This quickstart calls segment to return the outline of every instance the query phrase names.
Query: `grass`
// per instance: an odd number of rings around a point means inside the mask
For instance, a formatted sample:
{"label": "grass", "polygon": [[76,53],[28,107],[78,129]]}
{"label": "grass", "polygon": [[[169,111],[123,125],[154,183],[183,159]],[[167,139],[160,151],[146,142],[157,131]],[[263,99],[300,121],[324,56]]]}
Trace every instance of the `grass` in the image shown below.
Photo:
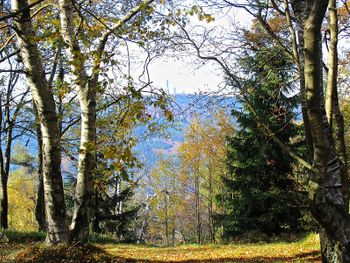
{"label": "grass", "polygon": [[202,263],[206,262],[210,263],[233,262],[241,263],[262,262],[320,262],[319,249],[319,240],[318,235],[310,234],[304,239],[294,243],[286,242],[251,244],[235,244],[221,245],[217,244],[201,245],[183,245],[165,248],[143,245],[109,244],[101,244],[87,245],[83,247],[69,246],[63,246],[47,247],[41,243],[36,244],[20,245],[11,248],[14,244],[8,244],[7,254],[2,257],[0,251],[0,261],[9,262],[88,262],[109,262],[124,263],[128,262],[143,263],[163,263],[167,262],[174,263],[184,262],[195,263]]}
{"label": "grass", "polygon": [[219,245],[215,244],[205,245],[186,245],[170,248],[165,248],[149,247],[130,245],[122,245],[114,246],[107,245],[102,247],[111,255],[133,262],[194,262],[245,262],[320,262],[319,251],[319,240],[318,236],[313,234],[298,242],[294,243],[286,243],[282,242],[278,243],[254,244],[241,244]]}

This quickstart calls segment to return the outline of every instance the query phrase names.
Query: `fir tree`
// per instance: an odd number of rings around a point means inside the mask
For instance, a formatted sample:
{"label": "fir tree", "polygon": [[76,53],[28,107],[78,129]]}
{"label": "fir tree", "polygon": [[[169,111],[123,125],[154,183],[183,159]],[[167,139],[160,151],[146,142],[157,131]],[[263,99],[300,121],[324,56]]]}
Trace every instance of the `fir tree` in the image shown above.
{"label": "fir tree", "polygon": [[248,77],[243,84],[246,90],[245,99],[241,100],[242,110],[233,110],[233,114],[240,129],[228,139],[229,148],[228,150],[229,178],[224,178],[225,185],[229,194],[226,198],[227,213],[223,216],[224,236],[230,237],[252,231],[256,231],[267,234],[277,234],[284,232],[296,231],[302,229],[302,210],[305,205],[305,197],[300,190],[293,177],[293,170],[294,162],[261,128],[253,112],[248,108],[248,103],[254,108],[260,119],[262,119],[282,142],[295,149],[290,139],[300,136],[301,130],[295,123],[295,111],[297,107],[297,98],[289,94],[292,89],[291,78],[292,64],[284,52],[272,45],[266,45],[246,53],[240,63]]}

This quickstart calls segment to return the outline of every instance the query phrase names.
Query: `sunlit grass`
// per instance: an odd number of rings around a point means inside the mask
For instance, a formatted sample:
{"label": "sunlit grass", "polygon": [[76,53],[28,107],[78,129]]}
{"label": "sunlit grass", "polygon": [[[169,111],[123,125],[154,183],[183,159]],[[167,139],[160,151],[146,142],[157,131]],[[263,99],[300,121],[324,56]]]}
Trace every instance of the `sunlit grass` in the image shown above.
{"label": "sunlit grass", "polygon": [[241,244],[219,245],[215,244],[205,245],[184,245],[168,248],[151,247],[132,245],[106,245],[102,247],[110,254],[115,257],[121,258],[135,262],[320,262],[319,251],[319,235],[311,234],[301,241],[293,243],[286,243],[282,242],[278,243],[258,244]]}
{"label": "sunlit grass", "polygon": [[42,243],[34,243],[25,244],[9,243],[8,245],[0,244],[0,262],[41,262],[45,263],[54,262],[107,262],[124,263],[129,262],[142,263],[155,262],[153,263],[178,262],[207,263],[236,262],[298,262],[320,262],[320,256],[319,237],[315,234],[311,234],[297,242],[255,243],[257,244],[231,244],[223,245],[219,244],[197,245],[183,245],[172,247],[159,247],[146,245],[108,244],[100,244],[88,245],[81,247],[75,245],[71,246],[58,245],[60,246],[49,247]]}

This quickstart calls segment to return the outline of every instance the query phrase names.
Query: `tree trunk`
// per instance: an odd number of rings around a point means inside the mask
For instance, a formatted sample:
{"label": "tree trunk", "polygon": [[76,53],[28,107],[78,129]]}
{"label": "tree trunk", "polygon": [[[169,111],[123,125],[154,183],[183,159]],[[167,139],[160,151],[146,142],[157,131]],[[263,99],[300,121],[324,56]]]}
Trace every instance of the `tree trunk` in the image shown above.
{"label": "tree trunk", "polygon": [[94,155],[96,134],[96,90],[98,83],[98,75],[94,75],[90,79],[86,73],[85,64],[85,58],[80,49],[74,30],[73,20],[74,21],[72,0],[59,0],[60,12],[61,34],[67,48],[68,57],[73,74],[75,78],[74,81],[78,96],[81,112],[81,137],[79,153],[78,170],[77,181],[75,193],[75,200],[72,220],[71,225],[71,239],[83,243],[88,242],[90,215],[91,200],[93,193],[93,174],[95,163]]}
{"label": "tree trunk", "polygon": [[298,60],[299,64],[297,66],[299,71],[300,77],[300,95],[302,114],[306,140],[310,157],[312,157],[308,159],[311,160],[313,155],[313,141],[312,137],[309,117],[307,113],[307,108],[305,96],[306,96],[305,78],[304,73],[304,28],[306,17],[311,8],[311,1],[305,1],[291,0],[292,8],[296,18],[298,30]]}
{"label": "tree trunk", "polygon": [[[3,190],[7,189],[5,181],[6,178],[5,173],[5,166],[3,153],[2,148],[2,138],[0,135],[0,171],[1,175],[0,180],[0,228],[5,229],[8,227],[7,220],[5,204],[8,202],[6,200],[7,196],[6,192]],[[2,94],[0,94],[0,126],[2,130],[3,119],[2,100]]]}
{"label": "tree trunk", "polygon": [[200,202],[200,193],[199,176],[196,172],[195,177],[195,204],[196,212],[197,230],[197,240],[198,244],[201,244],[202,242],[202,235],[201,237],[202,231],[201,221]]}
{"label": "tree trunk", "polygon": [[61,150],[57,116],[55,103],[53,95],[46,78],[41,56],[37,46],[33,38],[35,35],[31,20],[30,9],[28,6],[28,0],[12,0],[12,12],[20,12],[14,21],[14,23],[20,49],[20,53],[27,73],[27,78],[31,91],[33,99],[37,108],[43,140],[43,175],[45,198],[45,207],[47,222],[47,242],[51,243],[64,242],[68,242],[69,234],[66,217],[66,211],[64,199],[63,184],[61,173]]}
{"label": "tree trunk", "polygon": [[347,161],[347,154],[345,142],[344,129],[344,119],[339,106],[338,92],[337,88],[338,66],[338,20],[336,0],[329,0],[328,8],[329,10],[329,26],[330,38],[328,60],[328,70],[325,106],[328,122],[331,128],[335,126],[335,140],[336,150],[338,154],[340,163],[342,184],[342,193],[346,207],[349,207],[349,179]]}
{"label": "tree trunk", "polygon": [[168,192],[165,188],[163,191],[164,195],[164,202],[165,216],[164,220],[165,228],[165,245],[168,246],[169,246],[169,225],[168,220],[169,222],[168,209]]}
{"label": "tree trunk", "polygon": [[322,81],[322,67],[321,26],[327,7],[328,1],[324,0],[312,1],[312,7],[305,21],[304,43],[305,65],[304,72],[305,76],[306,98],[307,112],[310,122],[314,148],[314,170],[312,174],[310,194],[312,198],[311,211],[321,228],[322,245],[324,262],[350,262],[350,220],[347,208],[342,195],[342,185],[340,163],[333,143],[329,136],[330,130],[324,106],[323,88]]}
{"label": "tree trunk", "polygon": [[93,174],[95,162],[94,156],[96,128],[95,120],[96,116],[96,104],[94,100],[87,100],[84,98],[80,98],[81,116],[81,140],[79,152],[78,173],[75,195],[75,202],[71,226],[72,240],[78,241],[85,244],[88,241],[89,231],[90,213],[91,201],[93,193]]}
{"label": "tree trunk", "polygon": [[209,187],[208,191],[209,195],[208,199],[209,199],[208,209],[209,233],[211,242],[215,242],[215,232],[213,216],[213,180],[212,169],[212,165],[210,161],[209,168]]}
{"label": "tree trunk", "polygon": [[98,207],[99,207],[99,202],[100,198],[98,193],[99,192],[95,191],[94,196],[94,205],[92,209],[93,209],[94,219],[92,223],[92,231],[96,233],[101,233],[100,222],[100,215]]}
{"label": "tree trunk", "polygon": [[[14,79],[13,75],[11,72],[8,87],[6,93],[6,98],[4,108],[4,113],[0,102],[1,112],[0,111],[1,117],[0,125],[4,124],[6,132],[5,148],[5,152],[4,157],[1,152],[1,186],[0,215],[0,227],[4,228],[4,229],[8,228],[8,181],[10,170],[11,157],[11,153],[13,141],[13,134],[14,124],[19,111],[21,108],[22,102],[26,94],[26,93],[23,94],[22,99],[14,109],[11,109],[10,107],[13,91],[14,86],[12,82]],[[2,119],[4,115],[5,119]],[[1,143],[0,147],[2,147]]]}
{"label": "tree trunk", "polygon": [[0,228],[5,229],[9,228],[8,227],[8,201],[7,184],[7,180],[1,180],[0,199],[1,210],[0,213]]}
{"label": "tree trunk", "polygon": [[73,1],[69,0],[59,0],[61,35],[66,45],[69,62],[74,77],[74,81],[77,92],[81,110],[81,140],[79,154],[77,185],[75,193],[75,202],[71,227],[72,239],[83,243],[87,242],[89,233],[90,209],[93,192],[93,174],[95,163],[94,153],[95,149],[96,131],[96,91],[98,87],[98,79],[101,69],[101,58],[107,41],[109,36],[133,17],[155,0],[147,0],[141,3],[126,14],[124,18],[118,21],[113,30],[109,30],[104,33],[100,40],[95,54],[93,60],[92,75],[88,76],[85,63],[87,55],[82,53],[76,33],[74,29],[74,10]]}
{"label": "tree trunk", "polygon": [[10,114],[9,103],[9,101],[7,101],[7,106],[5,107],[9,107],[6,109],[7,121],[8,125],[6,135],[5,160],[4,158],[3,163],[3,168],[1,180],[1,185],[2,189],[0,191],[2,192],[1,195],[1,207],[0,218],[1,226],[4,230],[8,228],[8,180],[10,168],[11,157],[12,141],[13,123],[11,122],[9,114]]}

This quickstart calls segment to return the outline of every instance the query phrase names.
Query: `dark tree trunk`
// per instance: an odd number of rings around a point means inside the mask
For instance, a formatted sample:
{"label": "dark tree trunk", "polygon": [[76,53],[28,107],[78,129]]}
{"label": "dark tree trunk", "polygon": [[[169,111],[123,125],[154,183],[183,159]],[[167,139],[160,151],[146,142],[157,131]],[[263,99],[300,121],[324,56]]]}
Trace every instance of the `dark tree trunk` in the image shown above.
{"label": "dark tree trunk", "polygon": [[321,27],[328,4],[326,0],[317,0],[312,1],[298,1],[297,4],[304,3],[310,4],[310,9],[304,7],[305,17],[305,24],[298,27],[304,26],[304,68],[307,114],[309,118],[311,131],[313,142],[313,170],[311,173],[310,195],[312,199],[311,206],[311,212],[321,228],[322,250],[322,255],[324,262],[350,262],[350,219],[348,213],[348,209],[342,191],[341,167],[339,159],[332,139],[331,132],[327,119],[324,102],[322,68],[322,48]]}
{"label": "dark tree trunk", "polygon": [[1,190],[0,197],[1,206],[0,215],[0,219],[1,225],[0,223],[0,228],[7,229],[8,227],[8,199],[7,184],[7,180],[5,181],[3,181],[2,180],[0,192]]}
{"label": "dark tree trunk", "polygon": [[45,203],[44,192],[43,171],[43,163],[42,142],[42,136],[40,128],[40,126],[38,118],[37,110],[34,103],[33,102],[33,107],[35,112],[36,118],[36,129],[37,133],[38,151],[38,187],[36,201],[35,214],[39,227],[39,231],[45,232],[47,227],[45,212]]}
{"label": "dark tree trunk", "polygon": [[[13,126],[15,120],[11,118],[10,113],[11,115],[10,104],[10,100],[11,92],[12,91],[8,90],[7,98],[5,108],[5,116],[7,125],[6,132],[5,159],[2,155],[2,151],[0,151],[1,155],[1,185],[0,204],[1,208],[0,209],[0,227],[4,229],[8,229],[8,181],[10,169],[11,156],[11,152],[13,140]],[[16,113],[18,110],[16,108]]]}
{"label": "dark tree trunk", "polygon": [[[4,193],[4,189],[6,189],[5,176],[4,158],[3,157],[2,144],[1,135],[0,138],[0,228],[6,229],[8,227],[7,222],[7,215],[5,218],[6,212],[3,207],[6,202],[5,200],[7,195]],[[0,94],[0,127],[2,130],[3,120],[2,101],[2,94]]]}
{"label": "dark tree trunk", "polygon": [[94,219],[92,223],[92,228],[93,232],[98,233],[102,232],[101,231],[100,224],[100,216],[98,208],[99,206],[99,195],[95,190],[94,197],[94,206],[92,208],[94,216]]}

